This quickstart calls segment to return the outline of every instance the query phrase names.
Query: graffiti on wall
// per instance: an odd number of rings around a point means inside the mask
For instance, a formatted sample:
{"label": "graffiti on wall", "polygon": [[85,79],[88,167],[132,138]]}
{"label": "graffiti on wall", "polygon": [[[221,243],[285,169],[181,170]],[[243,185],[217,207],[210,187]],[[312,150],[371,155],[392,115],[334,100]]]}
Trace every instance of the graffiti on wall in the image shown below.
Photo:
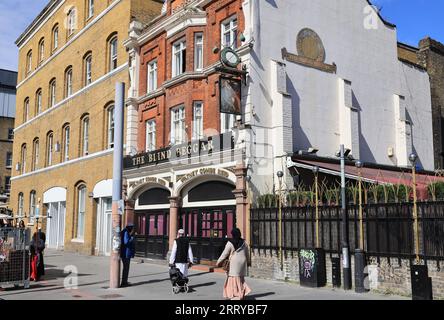
{"label": "graffiti on wall", "polygon": [[314,272],[315,266],[315,252],[312,250],[301,249],[299,254],[300,258],[301,272],[303,277],[308,279],[311,278]]}

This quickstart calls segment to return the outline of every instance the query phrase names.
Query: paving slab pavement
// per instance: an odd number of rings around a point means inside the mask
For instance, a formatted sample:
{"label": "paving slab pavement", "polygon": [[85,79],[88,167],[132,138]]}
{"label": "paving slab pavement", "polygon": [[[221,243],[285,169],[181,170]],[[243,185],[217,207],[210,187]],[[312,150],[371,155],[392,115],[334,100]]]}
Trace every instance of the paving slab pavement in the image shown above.
{"label": "paving slab pavement", "polygon": [[[129,281],[133,285],[126,288],[109,289],[109,257],[86,256],[61,251],[47,250],[45,254],[46,274],[40,282],[32,282],[29,289],[18,288],[7,288],[0,292],[0,299],[9,300],[38,300],[42,299],[47,300],[222,300],[222,289],[225,278],[224,274],[190,270],[190,293],[173,294],[168,273],[169,269],[167,265],[147,262],[141,263],[134,259],[131,264]],[[247,277],[246,281],[252,290],[249,299],[254,300],[410,300],[406,297],[370,293],[358,294],[353,291],[345,291],[341,289],[325,288],[305,288],[293,283],[252,278]]]}

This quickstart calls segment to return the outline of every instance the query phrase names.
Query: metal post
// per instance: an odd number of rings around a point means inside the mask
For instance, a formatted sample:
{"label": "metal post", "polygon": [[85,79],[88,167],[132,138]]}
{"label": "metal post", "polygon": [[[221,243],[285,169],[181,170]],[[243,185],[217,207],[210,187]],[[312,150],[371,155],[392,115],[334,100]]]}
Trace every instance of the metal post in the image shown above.
{"label": "metal post", "polygon": [[362,173],[361,171],[362,165],[361,161],[356,161],[355,164],[358,169],[358,177],[359,207],[359,248],[355,250],[355,266],[354,264],[355,272],[355,291],[358,293],[368,292],[368,288],[365,284],[365,279],[367,275],[365,271],[366,265],[366,259],[364,249],[364,237],[363,218],[362,195]]}
{"label": "metal post", "polygon": [[360,247],[359,245],[360,250],[364,250],[364,238],[363,221],[363,217],[362,198],[362,178],[361,169],[362,168],[358,167],[358,172],[359,180],[358,184],[359,200],[359,218],[360,238]]}
{"label": "metal post", "polygon": [[313,171],[315,179],[315,216],[316,236],[316,248],[320,248],[319,243],[319,216],[318,197],[318,175],[319,169],[316,165],[314,168],[313,166]]}
{"label": "metal post", "polygon": [[281,270],[283,270],[283,266],[282,239],[282,182],[283,172],[278,170],[277,174],[279,182],[279,189],[278,206],[279,224],[278,228],[279,236],[279,248],[280,266]]}
{"label": "metal post", "polygon": [[340,147],[341,179],[341,202],[342,206],[341,209],[342,213],[341,230],[341,236],[342,258],[343,274],[344,290],[350,290],[352,285],[351,268],[351,258],[349,253],[348,220],[348,216],[346,208],[346,200],[345,177],[345,165],[344,146],[343,143]]}
{"label": "metal post", "polygon": [[419,228],[418,223],[417,204],[417,200],[416,179],[416,167],[414,162],[412,167],[413,191],[413,210],[414,222],[415,242],[415,246],[416,264],[419,264],[420,260],[419,255]]}
{"label": "metal post", "polygon": [[122,178],[123,156],[123,127],[124,97],[125,83],[116,83],[115,103],[114,114],[114,124],[115,128],[114,133],[113,169],[112,211],[112,220],[113,242],[110,265],[110,288],[113,289],[119,288],[120,282],[120,237],[122,214],[123,207],[122,202]]}

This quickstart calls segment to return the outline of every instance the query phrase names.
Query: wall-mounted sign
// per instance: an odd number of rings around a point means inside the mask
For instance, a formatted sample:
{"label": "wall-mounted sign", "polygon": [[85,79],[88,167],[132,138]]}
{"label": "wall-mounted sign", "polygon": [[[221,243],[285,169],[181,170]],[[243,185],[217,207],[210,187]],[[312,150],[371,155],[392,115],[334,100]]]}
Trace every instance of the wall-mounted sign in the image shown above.
{"label": "wall-mounted sign", "polygon": [[241,82],[240,80],[221,77],[220,80],[220,112],[224,113],[237,114],[241,114]]}
{"label": "wall-mounted sign", "polygon": [[173,146],[149,152],[140,153],[134,156],[126,156],[124,159],[124,169],[130,169],[154,165],[161,163],[172,162],[194,157],[210,156],[212,153],[221,151],[234,149],[234,140],[231,132],[230,132],[216,136],[213,136],[206,139],[192,141],[188,143]]}

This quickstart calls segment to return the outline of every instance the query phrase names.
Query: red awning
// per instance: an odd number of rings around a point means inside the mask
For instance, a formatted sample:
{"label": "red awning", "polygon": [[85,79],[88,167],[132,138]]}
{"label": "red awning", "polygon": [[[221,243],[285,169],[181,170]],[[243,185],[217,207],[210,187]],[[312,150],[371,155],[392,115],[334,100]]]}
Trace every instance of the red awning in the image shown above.
{"label": "red awning", "polygon": [[[396,168],[396,170],[391,170],[379,168],[365,167],[365,166],[361,168],[361,176],[364,181],[372,183],[385,184],[395,184],[412,185],[412,171],[408,168]],[[294,166],[302,168],[311,169],[316,166],[319,167],[320,172],[333,175],[340,176],[340,163],[325,162],[321,160],[314,160],[296,159],[292,159]],[[416,176],[417,189],[418,193],[418,198],[424,200],[428,199],[427,186],[432,183],[440,181],[444,183],[444,177],[437,176],[429,174],[419,173]],[[347,178],[357,180],[359,175],[358,169],[355,165],[345,164],[345,173]]]}

